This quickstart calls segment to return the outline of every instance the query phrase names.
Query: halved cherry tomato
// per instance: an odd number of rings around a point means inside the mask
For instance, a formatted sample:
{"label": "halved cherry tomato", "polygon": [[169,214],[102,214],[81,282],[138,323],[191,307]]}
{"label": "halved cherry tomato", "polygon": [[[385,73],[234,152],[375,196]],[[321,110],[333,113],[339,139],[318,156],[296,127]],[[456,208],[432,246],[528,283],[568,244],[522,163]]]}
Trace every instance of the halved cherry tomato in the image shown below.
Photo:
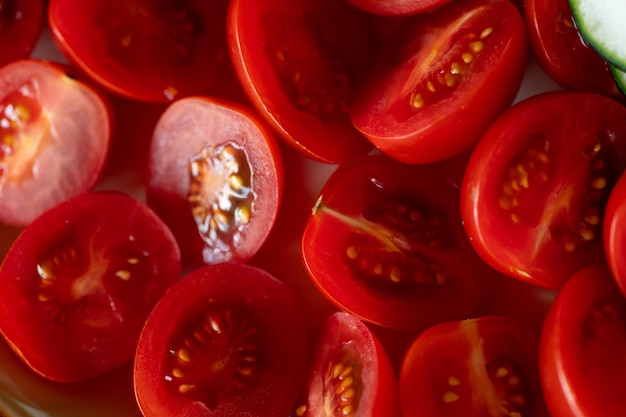
{"label": "halved cherry tomato", "polygon": [[44,0],[3,0],[0,9],[0,67],[14,61],[27,58],[35,47],[44,26],[45,7]]}
{"label": "halved cherry tomato", "polygon": [[289,287],[263,270],[240,263],[222,263],[196,269],[169,290],[157,305],[148,319],[139,342],[135,363],[135,389],[138,402],[145,417],[179,416],[249,416],[262,417],[287,416],[304,384],[308,357],[307,348],[307,329],[297,300]]}
{"label": "halved cherry tomato", "polygon": [[67,199],[92,188],[100,178],[108,153],[110,138],[109,106],[101,94],[89,86],[68,76],[59,66],[40,60],[26,59],[12,62],[0,69],[0,222],[19,227],[23,227],[44,211]]}
{"label": "halved cherry tomato", "polygon": [[229,63],[225,37],[225,18],[229,0],[204,1],[200,0],[134,0],[119,2],[93,0],[88,2],[73,0],[51,0],[48,9],[48,22],[55,42],[69,60],[97,82],[117,94],[144,101],[159,102],[169,102],[177,98],[191,95],[212,93],[220,84],[220,78],[232,69]]}
{"label": "halved cherry tomato", "polygon": [[622,175],[611,192],[604,214],[603,231],[605,254],[609,267],[614,278],[621,291],[626,295],[626,260],[623,255],[626,251],[626,175]]}
{"label": "halved cherry tomato", "polygon": [[316,340],[306,391],[308,395],[307,402],[295,410],[295,416],[317,417],[338,416],[365,417],[369,416],[384,417],[399,417],[399,393],[395,374],[388,356],[378,340],[368,327],[355,316],[344,312],[337,312],[327,317]]}
{"label": "halved cherry tomato", "polygon": [[353,5],[370,13],[394,16],[408,15],[426,12],[436,9],[442,5],[451,1],[452,0],[347,0]]}
{"label": "halved cherry tomato", "polygon": [[371,150],[371,145],[354,127],[349,119],[348,108],[355,85],[364,73],[375,50],[372,32],[367,15],[343,1],[327,0],[232,0],[228,20],[228,40],[233,64],[242,85],[252,103],[276,130],[285,141],[309,157],[326,162],[339,162]]}
{"label": "halved cherry tomato", "polygon": [[546,401],[552,417],[566,417],[597,416],[616,417],[624,415],[626,408],[626,398],[623,394],[622,383],[626,377],[626,362],[623,355],[626,350],[626,300],[614,281],[606,265],[596,265],[584,269],[575,274],[561,289],[547,316],[541,337],[540,354],[540,374]]}
{"label": "halved cherry tomato", "polygon": [[0,268],[0,332],[16,352],[34,371],[51,380],[66,382],[83,381],[105,373],[131,360],[145,319],[161,296],[180,277],[180,254],[173,236],[157,215],[137,200],[120,192],[95,192],[82,194],[66,201],[45,212],[23,230],[6,256]]}
{"label": "halved cherry tomato", "polygon": [[531,47],[539,64],[548,75],[563,87],[572,90],[594,92],[610,96],[614,98],[624,98],[616,84],[607,62],[585,42],[576,27],[568,0],[525,0],[524,5],[525,19]]}
{"label": "halved cherry tomato", "polygon": [[187,97],[172,103],[157,122],[150,147],[147,181],[147,201],[172,229],[179,243],[185,264],[198,265],[230,261],[247,261],[256,253],[268,235],[275,221],[282,195],[282,158],[272,131],[251,110],[234,103],[206,97]]}
{"label": "halved cherry tomato", "polygon": [[577,271],[586,266],[604,261],[602,233],[602,219],[609,192],[626,166],[626,106],[600,94],[559,91],[535,95],[515,105],[491,125],[474,150],[466,171],[461,198],[463,220],[470,240],[481,256],[495,268],[506,274],[533,284],[557,289]]}
{"label": "halved cherry tomato", "polygon": [[455,181],[456,173],[450,179],[438,165],[406,165],[382,155],[371,155],[352,160],[339,166],[326,183],[302,235],[302,252],[305,265],[314,283],[336,306],[365,320],[385,327],[416,329],[443,321],[468,317],[480,303],[494,271],[481,260],[467,240],[461,220],[459,206],[459,189]]}
{"label": "halved cherry tomato", "polygon": [[494,118],[512,103],[518,91],[526,68],[527,46],[524,23],[517,9],[508,0],[457,0],[440,7],[431,13],[422,13],[407,21],[380,55],[370,72],[368,80],[356,91],[350,110],[352,122],[370,141],[385,153],[403,162],[420,163],[443,160],[470,148]]}
{"label": "halved cherry tomato", "polygon": [[511,318],[499,316],[485,316],[480,318],[439,324],[430,328],[419,335],[407,351],[399,377],[402,417],[482,417],[521,416],[548,417],[539,379],[538,354],[539,336]]}

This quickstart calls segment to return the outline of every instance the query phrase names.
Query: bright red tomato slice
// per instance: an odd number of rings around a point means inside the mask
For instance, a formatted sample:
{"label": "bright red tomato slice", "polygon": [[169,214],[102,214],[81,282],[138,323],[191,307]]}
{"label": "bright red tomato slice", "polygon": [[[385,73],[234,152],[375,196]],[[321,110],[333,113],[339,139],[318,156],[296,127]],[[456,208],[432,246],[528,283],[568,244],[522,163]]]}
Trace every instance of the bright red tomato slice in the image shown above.
{"label": "bright red tomato slice", "polygon": [[45,210],[67,199],[92,188],[100,178],[107,156],[110,140],[109,108],[99,93],[87,85],[68,76],[58,66],[39,60],[27,59],[10,63],[0,69],[0,222],[20,227],[24,226]]}
{"label": "bright red tomato slice", "polygon": [[246,261],[252,257],[263,243],[275,222],[282,193],[283,176],[281,156],[273,133],[253,112],[237,104],[205,97],[187,97],[172,103],[159,119],[155,128],[149,153],[147,183],[147,201],[171,228],[177,238],[186,264],[198,265],[230,261]]}
{"label": "bright red tomato slice", "polygon": [[305,265],[315,285],[338,307],[370,322],[387,327],[415,329],[442,321],[468,317],[480,303],[494,271],[481,260],[467,240],[461,220],[459,206],[459,190],[453,179],[448,178],[438,166],[402,164],[383,155],[372,155],[355,159],[339,166],[326,183],[302,236],[302,252]]}
{"label": "bright red tomato slice", "polygon": [[444,323],[430,328],[417,337],[406,353],[399,378],[402,412],[402,417],[482,417],[521,416],[548,417],[540,384],[538,364],[538,335],[512,319],[500,316],[485,316],[478,319]]}
{"label": "bright red tomato slice", "polygon": [[239,263],[223,263],[203,267],[192,272],[169,290],[157,305],[148,319],[139,342],[135,364],[135,387],[138,403],[145,417],[180,416],[244,416],[264,417],[287,416],[304,384],[307,364],[307,328],[298,301],[288,286],[261,269]]}
{"label": "bright red tomato slice", "polygon": [[230,70],[225,37],[225,18],[228,5],[228,0],[205,1],[199,0],[132,0],[122,1],[92,0],[87,2],[78,0],[51,0],[48,11],[48,21],[54,40],[66,57],[79,68],[99,83],[117,94],[144,101],[167,102],[189,95],[212,93],[219,85],[221,77]]}
{"label": "bright red tomato slice", "polygon": [[336,312],[326,318],[316,340],[306,391],[308,393],[306,403],[296,408],[295,416],[317,417],[338,416],[364,417],[368,416],[385,417],[397,417],[399,413],[398,389],[395,374],[388,356],[377,338],[367,326],[355,316],[344,312]]}
{"label": "bright red tomato slice", "polygon": [[105,373],[131,360],[144,322],[159,298],[180,277],[180,254],[172,233],[155,214],[139,201],[125,194],[114,192],[98,192],[81,194],[45,212],[23,230],[6,256],[0,269],[0,285],[2,289],[0,300],[0,331],[15,351],[34,371],[51,380],[66,382],[83,381]]}
{"label": "bright red tomato slice", "polygon": [[506,274],[540,286],[558,288],[577,271],[586,266],[604,261],[602,230],[603,213],[611,189],[626,166],[626,107],[602,95],[578,92],[550,92],[534,96],[517,104],[494,122],[475,148],[466,171],[461,195],[462,213],[468,236],[481,256],[495,268]]}
{"label": "bright red tomato slice", "polygon": [[371,13],[385,15],[395,16],[416,14],[433,10],[451,1],[452,0],[347,0],[352,4],[357,7]]}
{"label": "bright red tomato slice", "polygon": [[431,162],[448,158],[470,148],[493,119],[513,102],[521,83],[526,68],[527,46],[524,24],[519,12],[508,0],[457,0],[443,6],[430,13],[421,14],[406,22],[380,55],[370,73],[370,77],[356,93],[350,109],[352,122],[375,145],[385,153],[401,161],[412,163]]}
{"label": "bright red tomato slice", "polygon": [[16,60],[27,58],[34,49],[40,35],[44,26],[45,7],[44,0],[3,0],[0,9],[0,67]]}
{"label": "bright red tomato slice", "polygon": [[233,63],[241,83],[255,107],[280,134],[281,138],[309,157],[326,162],[339,162],[371,150],[371,145],[350,123],[348,108],[354,87],[367,67],[374,49],[371,30],[366,15],[342,1],[328,0],[232,0],[230,8],[228,26],[228,40]]}
{"label": "bright red tomato slice", "polygon": [[540,351],[541,378],[547,404],[553,417],[607,416],[616,417],[623,415],[626,408],[626,398],[623,394],[622,383],[626,377],[626,362],[623,355],[626,350],[626,299],[615,284],[608,268],[604,264],[583,269],[576,274],[563,286],[549,312],[542,333]]}
{"label": "bright red tomato slice", "polygon": [[623,98],[606,61],[584,41],[576,27],[568,0],[526,0],[524,4],[524,10],[531,47],[538,62],[551,78],[565,88],[573,90],[594,92],[617,98]]}
{"label": "bright red tomato slice", "polygon": [[605,253],[609,267],[615,280],[622,292],[626,295],[626,260],[623,255],[626,251],[626,175],[622,175],[611,192],[606,208],[603,225],[603,234]]}

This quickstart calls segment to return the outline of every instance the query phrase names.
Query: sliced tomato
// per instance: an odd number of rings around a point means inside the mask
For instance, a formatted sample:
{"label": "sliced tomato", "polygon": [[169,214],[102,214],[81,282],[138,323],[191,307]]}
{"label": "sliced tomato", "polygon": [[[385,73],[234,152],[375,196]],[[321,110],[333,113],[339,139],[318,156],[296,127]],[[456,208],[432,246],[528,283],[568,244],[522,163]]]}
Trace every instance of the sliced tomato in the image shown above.
{"label": "sliced tomato", "polygon": [[159,102],[169,102],[177,98],[191,95],[212,93],[220,84],[220,78],[232,70],[229,63],[225,37],[225,18],[228,5],[228,0],[209,1],[193,0],[174,1],[170,0],[135,0],[119,2],[96,0],[87,2],[74,0],[50,0],[48,11],[48,20],[52,35],[56,43],[68,60],[103,86],[117,94],[144,101]]}
{"label": "sliced tomato", "polygon": [[384,155],[371,155],[355,159],[339,166],[326,183],[305,228],[302,238],[302,252],[305,266],[317,288],[340,309],[350,312],[365,320],[382,326],[403,329],[417,329],[442,321],[468,317],[480,303],[494,272],[480,258],[467,240],[461,220],[459,206],[459,191],[454,178],[457,174],[447,177],[438,165],[412,165],[402,164]]}
{"label": "sliced tomato", "polygon": [[407,351],[399,377],[402,417],[484,417],[519,416],[548,417],[539,379],[538,354],[539,336],[511,318],[499,316],[485,316],[481,318],[444,323],[434,326],[419,335]]}
{"label": "sliced tomato", "polygon": [[401,16],[421,13],[433,10],[451,1],[452,0],[367,0],[347,0],[353,5],[370,13],[394,16]]}
{"label": "sliced tomato", "polygon": [[566,89],[599,93],[616,98],[624,98],[617,85],[608,64],[600,55],[584,41],[576,26],[568,0],[526,0],[524,4],[524,11],[530,43],[535,57],[542,68],[549,76]]}
{"label": "sliced tomato", "polygon": [[431,13],[422,13],[407,21],[384,48],[370,72],[369,77],[355,93],[350,109],[351,119],[356,127],[377,147],[385,153],[403,162],[420,163],[442,160],[467,150],[475,143],[492,120],[513,102],[520,86],[526,68],[527,46],[524,23],[518,10],[507,0],[457,0],[440,7]]}
{"label": "sliced tomato", "polygon": [[396,377],[390,361],[384,349],[372,331],[355,316],[344,312],[337,312],[327,317],[316,340],[306,391],[308,395],[306,403],[296,408],[295,415],[310,417],[344,416],[363,417],[369,416],[384,417],[397,417],[399,413],[399,397]]}
{"label": "sliced tomato", "polygon": [[626,175],[622,175],[611,192],[604,214],[603,230],[603,234],[605,253],[608,265],[615,280],[622,292],[626,295],[626,261],[623,256],[626,248]]}
{"label": "sliced tomato", "polygon": [[158,217],[142,203],[126,194],[115,192],[94,192],[79,195],[45,212],[23,230],[4,259],[0,271],[2,294],[0,298],[0,332],[15,351],[34,371],[51,380],[66,382],[83,381],[105,373],[131,360],[144,322],[159,298],[180,277],[180,254],[172,234]]}
{"label": "sliced tomato", "polygon": [[14,61],[27,58],[34,49],[41,33],[44,27],[45,5],[44,0],[3,0],[0,9],[0,67]]}
{"label": "sliced tomato", "polygon": [[197,268],[169,290],[154,309],[147,321],[139,342],[135,364],[135,392],[144,417],[160,417],[165,415],[196,416],[287,416],[304,384],[307,364],[307,329],[297,300],[288,286],[261,269],[239,263],[224,263]]}
{"label": "sliced tomato", "polygon": [[533,284],[557,289],[577,271],[584,267],[604,261],[602,230],[603,215],[610,191],[626,166],[626,108],[618,102],[599,94],[560,91],[538,94],[515,105],[491,125],[474,150],[466,171],[461,196],[462,214],[467,232],[473,245],[486,261],[501,272]]}
{"label": "sliced tomato", "polygon": [[186,264],[198,265],[230,261],[247,261],[257,252],[269,233],[275,221],[282,195],[283,177],[282,159],[273,133],[251,110],[231,102],[205,97],[187,97],[172,103],[161,116],[155,127],[149,153],[147,181],[147,202],[165,221],[176,235]]}
{"label": "sliced tomato", "polygon": [[320,161],[336,163],[371,150],[371,145],[350,123],[348,108],[354,87],[365,71],[375,49],[372,30],[364,13],[342,1],[326,0],[232,0],[228,20],[228,41],[233,64],[242,85],[252,103],[287,143],[307,156]]}
{"label": "sliced tomato", "polygon": [[622,416],[626,407],[626,399],[623,394],[621,382],[626,378],[626,362],[623,355],[626,350],[626,300],[614,281],[608,268],[602,264],[583,269],[574,275],[561,289],[548,314],[541,337],[540,356],[541,378],[547,404],[552,417],[605,416]]}
{"label": "sliced tomato", "polygon": [[47,209],[67,199],[92,188],[100,178],[105,164],[110,142],[110,129],[109,108],[104,96],[86,84],[69,77],[59,66],[41,60],[27,59],[13,62],[0,69],[0,222],[19,227],[23,227]]}

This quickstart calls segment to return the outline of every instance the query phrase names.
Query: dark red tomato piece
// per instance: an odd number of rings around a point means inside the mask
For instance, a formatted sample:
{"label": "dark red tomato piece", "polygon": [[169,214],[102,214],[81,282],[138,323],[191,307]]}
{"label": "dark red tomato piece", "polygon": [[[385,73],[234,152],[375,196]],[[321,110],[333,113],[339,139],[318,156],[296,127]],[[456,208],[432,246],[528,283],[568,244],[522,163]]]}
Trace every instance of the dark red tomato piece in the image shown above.
{"label": "dark red tomato piece", "polygon": [[397,16],[421,13],[433,10],[451,1],[452,0],[366,0],[348,0],[348,2],[359,8],[371,13],[383,15]]}
{"label": "dark red tomato piece", "polygon": [[624,415],[626,408],[626,398],[623,394],[623,382],[626,377],[626,362],[623,355],[626,350],[626,300],[613,280],[609,270],[605,265],[597,265],[580,270],[561,289],[547,316],[541,337],[540,352],[540,375],[547,405],[552,417],[566,417],[597,416],[616,417]]}
{"label": "dark red tomato piece", "polygon": [[147,181],[147,201],[171,228],[177,238],[186,264],[199,265],[230,261],[247,261],[256,253],[267,237],[276,219],[282,194],[283,176],[282,160],[275,137],[269,128],[248,109],[233,103],[211,98],[189,97],[172,103],[157,122],[150,147]]}
{"label": "dark red tomato piece", "polygon": [[364,417],[399,417],[399,398],[396,377],[390,361],[383,347],[369,328],[355,316],[344,312],[337,312],[327,317],[316,340],[306,390],[308,395],[306,403],[296,409],[294,416],[318,417],[337,416]]}
{"label": "dark red tomato piece", "polygon": [[626,166],[626,107],[603,95],[580,92],[548,92],[531,97],[515,105],[491,125],[474,150],[466,171],[461,195],[462,215],[470,240],[484,259],[495,268],[506,274],[540,286],[558,288],[577,271],[586,266],[604,261],[602,234],[603,213],[611,189]]}
{"label": "dark red tomato piece", "polygon": [[285,141],[309,157],[325,162],[339,162],[371,150],[371,144],[354,128],[349,119],[348,108],[355,85],[365,71],[375,49],[372,32],[366,14],[343,1],[327,0],[232,0],[230,7],[228,22],[228,41],[234,67],[251,102],[276,130]]}
{"label": "dark red tomato piece", "polygon": [[67,199],[92,188],[100,178],[108,153],[110,138],[109,108],[102,95],[91,87],[68,76],[60,67],[40,60],[27,59],[13,62],[0,69],[0,222],[20,227],[24,226],[45,210]]}
{"label": "dark red tomato piece", "polygon": [[568,0],[526,0],[524,4],[524,11],[530,43],[535,57],[542,68],[552,79],[566,89],[599,93],[616,98],[624,98],[616,84],[607,62],[585,42],[576,27]]}
{"label": "dark red tomato piece", "polygon": [[111,191],[86,193],[68,200],[45,212],[23,230],[6,256],[0,269],[0,332],[15,351],[34,371],[51,380],[65,382],[83,381],[105,373],[131,360],[144,322],[157,301],[180,276],[180,254],[173,236],[161,220],[144,204],[125,194]]}
{"label": "dark red tomato piece", "polygon": [[603,234],[605,253],[608,265],[615,280],[622,292],[626,295],[626,260],[623,255],[626,251],[626,175],[622,175],[611,192],[606,208],[603,226]]}
{"label": "dark red tomato piece", "polygon": [[50,0],[48,11],[48,20],[52,35],[57,45],[69,61],[106,88],[118,94],[143,101],[168,102],[184,96],[210,93],[219,86],[224,71],[230,71],[225,35],[225,22],[228,0],[207,1],[199,0],[139,0],[121,1],[94,0],[87,2],[76,0]]}
{"label": "dark red tomato piece", "polygon": [[402,417],[518,417],[522,416],[548,417],[540,384],[538,364],[539,338],[537,334],[510,318],[501,316],[485,316],[480,318],[446,323],[431,327],[417,337],[406,353],[399,378],[402,413]]}
{"label": "dark red tomato piece", "polygon": [[239,416],[262,417],[287,416],[305,382],[308,356],[307,349],[307,328],[298,301],[288,286],[263,270],[242,263],[223,263],[197,268],[169,290],[157,305],[148,319],[139,342],[135,364],[135,387],[138,403],[145,417],[180,416]]}
{"label": "dark red tomato piece", "polygon": [[435,166],[423,165],[405,165],[383,155],[371,155],[355,159],[339,166],[326,183],[305,228],[302,238],[302,252],[305,266],[318,289],[338,307],[365,320],[382,326],[403,329],[417,329],[442,321],[468,317],[480,303],[494,271],[481,260],[467,240],[460,217],[458,187]]}
{"label": "dark red tomato piece", "polygon": [[385,153],[403,162],[420,163],[443,160],[470,148],[494,118],[512,103],[518,91],[526,68],[527,46],[524,23],[518,10],[507,0],[457,0],[440,7],[431,13],[420,14],[408,21],[397,33],[373,66],[368,79],[356,93],[350,109],[352,122],[375,145]]}
{"label": "dark red tomato piece", "polygon": [[40,35],[44,26],[45,7],[44,0],[3,0],[0,6],[0,67],[14,61],[27,58],[34,49]]}

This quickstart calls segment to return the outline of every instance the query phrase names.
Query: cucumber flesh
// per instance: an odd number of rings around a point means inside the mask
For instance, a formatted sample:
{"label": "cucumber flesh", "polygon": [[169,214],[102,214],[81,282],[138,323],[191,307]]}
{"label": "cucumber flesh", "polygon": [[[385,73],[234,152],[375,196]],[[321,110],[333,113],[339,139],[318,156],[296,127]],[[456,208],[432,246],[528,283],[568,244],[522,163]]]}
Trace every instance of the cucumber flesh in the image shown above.
{"label": "cucumber flesh", "polygon": [[569,0],[571,10],[578,29],[583,38],[605,59],[611,64],[622,71],[626,71],[626,0]]}

